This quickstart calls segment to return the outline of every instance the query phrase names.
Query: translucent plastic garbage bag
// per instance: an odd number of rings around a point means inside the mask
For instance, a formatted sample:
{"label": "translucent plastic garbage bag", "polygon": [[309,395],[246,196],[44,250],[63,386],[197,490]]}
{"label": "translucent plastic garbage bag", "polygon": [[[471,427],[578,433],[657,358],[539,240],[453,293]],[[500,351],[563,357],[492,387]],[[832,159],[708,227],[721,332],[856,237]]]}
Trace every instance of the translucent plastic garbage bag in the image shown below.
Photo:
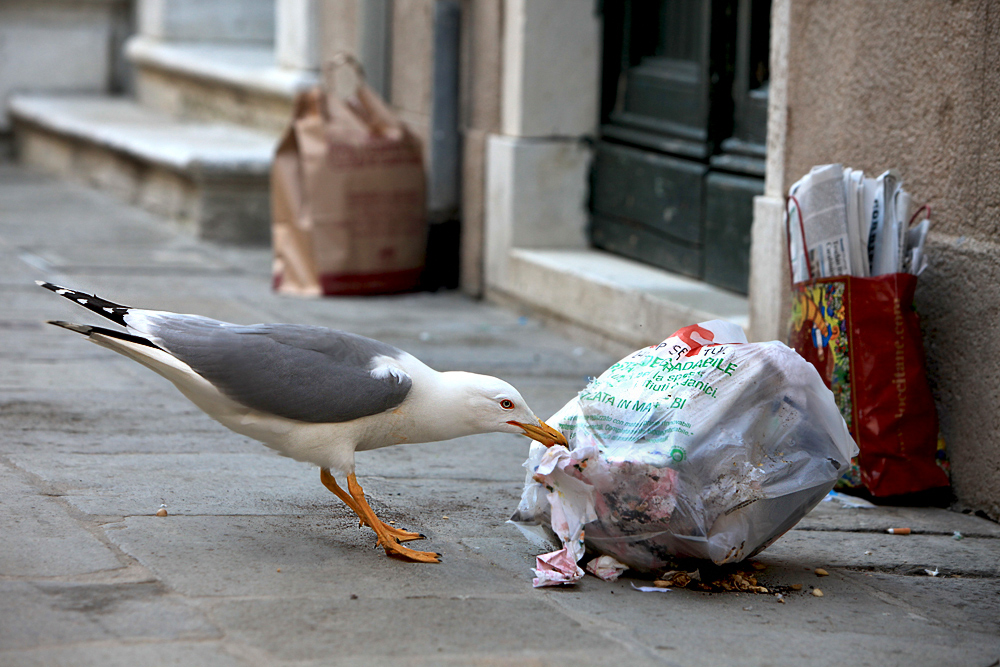
{"label": "translucent plastic garbage bag", "polygon": [[832,396],[813,366],[781,342],[748,344],[740,327],[717,320],[684,328],[660,344],[637,351],[615,364],[547,421],[566,435],[572,455],[563,455],[534,442],[526,462],[527,476],[521,502],[512,520],[526,531],[553,534],[579,558],[584,550],[570,547],[583,543],[590,550],[612,557],[639,571],[665,568],[674,557],[707,559],[719,564],[741,561],[761,551],[792,527],[828,493],[858,451]]}

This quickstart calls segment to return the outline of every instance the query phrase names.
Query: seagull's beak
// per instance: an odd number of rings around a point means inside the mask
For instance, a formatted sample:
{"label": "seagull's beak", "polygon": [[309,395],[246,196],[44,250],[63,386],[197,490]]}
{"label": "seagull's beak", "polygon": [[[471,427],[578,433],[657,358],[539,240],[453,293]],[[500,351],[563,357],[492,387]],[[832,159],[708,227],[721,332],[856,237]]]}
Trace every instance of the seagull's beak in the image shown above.
{"label": "seagull's beak", "polygon": [[514,421],[507,422],[521,428],[526,436],[541,443],[547,447],[557,444],[568,446],[568,442],[565,437],[560,432],[548,425],[543,421],[539,421],[537,426]]}

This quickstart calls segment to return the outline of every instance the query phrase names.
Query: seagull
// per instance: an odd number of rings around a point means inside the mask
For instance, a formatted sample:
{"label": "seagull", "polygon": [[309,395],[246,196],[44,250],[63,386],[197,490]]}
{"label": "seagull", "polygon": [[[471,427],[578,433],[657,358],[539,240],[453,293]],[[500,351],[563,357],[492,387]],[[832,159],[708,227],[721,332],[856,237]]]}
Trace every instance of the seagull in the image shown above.
{"label": "seagull", "polygon": [[[440,562],[440,554],[410,549],[402,544],[426,536],[384,524],[373,512],[355,475],[355,452],[405,443],[428,443],[488,432],[523,434],[548,446],[566,443],[566,437],[536,417],[514,386],[494,377],[464,372],[437,372],[403,350],[375,340],[323,327],[292,324],[239,325],[195,315],[134,308],[42,281],[36,283],[124,327],[126,331],[59,321],[49,323],[84,335],[92,342],[126,356],[170,380],[181,393],[212,418],[232,430],[259,441],[286,456],[319,465],[321,483],[357,514],[361,526],[370,526],[388,556],[411,562]],[[333,469],[347,476],[347,491],[338,486]]]}

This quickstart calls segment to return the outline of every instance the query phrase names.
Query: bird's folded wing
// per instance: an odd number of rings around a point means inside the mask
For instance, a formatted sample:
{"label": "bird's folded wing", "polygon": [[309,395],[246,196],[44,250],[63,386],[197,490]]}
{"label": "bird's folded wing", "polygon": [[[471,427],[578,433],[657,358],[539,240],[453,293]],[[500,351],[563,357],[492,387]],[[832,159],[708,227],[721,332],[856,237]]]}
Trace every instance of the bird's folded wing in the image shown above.
{"label": "bird's folded wing", "polygon": [[285,324],[236,325],[198,316],[152,311],[131,310],[125,319],[130,329],[145,336],[190,367],[230,398],[252,409],[290,419],[315,423],[338,423],[380,413],[398,406],[410,391],[411,379],[404,372],[372,374],[375,359],[400,358],[404,353],[390,345],[352,334],[319,327]]}

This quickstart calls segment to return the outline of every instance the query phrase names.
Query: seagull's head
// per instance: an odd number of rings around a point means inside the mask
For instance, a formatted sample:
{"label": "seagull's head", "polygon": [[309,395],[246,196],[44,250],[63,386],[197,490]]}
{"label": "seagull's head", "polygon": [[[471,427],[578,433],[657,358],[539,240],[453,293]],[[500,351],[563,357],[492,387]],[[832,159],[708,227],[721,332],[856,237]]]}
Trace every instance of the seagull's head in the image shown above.
{"label": "seagull's head", "polygon": [[476,433],[503,432],[524,435],[549,447],[555,444],[568,445],[566,438],[558,431],[539,419],[532,411],[518,391],[510,384],[496,377],[466,373],[457,373],[463,386],[466,413],[473,423],[469,425]]}

